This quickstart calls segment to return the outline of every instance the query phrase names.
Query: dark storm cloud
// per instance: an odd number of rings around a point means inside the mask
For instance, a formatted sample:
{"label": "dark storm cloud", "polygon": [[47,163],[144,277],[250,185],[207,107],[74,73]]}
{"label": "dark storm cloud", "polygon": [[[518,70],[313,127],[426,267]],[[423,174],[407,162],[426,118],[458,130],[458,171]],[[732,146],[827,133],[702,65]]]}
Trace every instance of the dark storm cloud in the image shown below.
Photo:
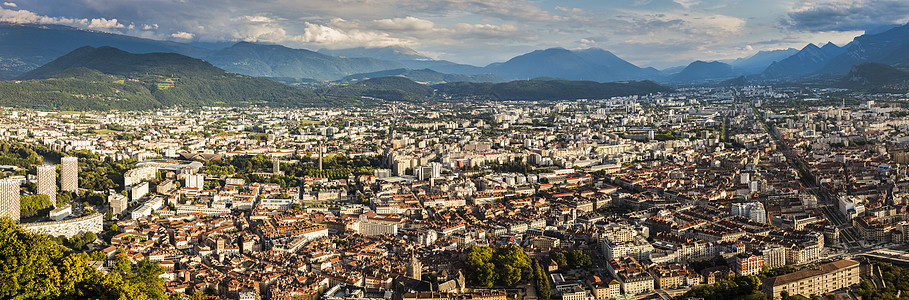
{"label": "dark storm cloud", "polygon": [[788,14],[788,18],[782,22],[787,27],[794,30],[812,32],[837,31],[860,31],[890,24],[897,24],[905,22],[909,19],[909,3],[905,0],[838,0],[829,2],[799,1],[795,8]]}

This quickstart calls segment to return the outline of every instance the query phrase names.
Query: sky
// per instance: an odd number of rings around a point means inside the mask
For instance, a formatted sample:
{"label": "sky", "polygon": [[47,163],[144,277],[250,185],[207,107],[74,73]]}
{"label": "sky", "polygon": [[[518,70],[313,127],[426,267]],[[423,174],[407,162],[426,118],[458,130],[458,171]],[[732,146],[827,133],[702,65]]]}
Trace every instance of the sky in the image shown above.
{"label": "sky", "polygon": [[0,0],[0,22],[57,24],[142,37],[183,42],[224,42],[243,41],[276,44],[305,49],[398,46],[409,47],[433,58],[478,65],[502,61],[533,50],[557,47],[569,49],[604,48],[637,65],[662,68],[686,64],[695,60],[724,60],[752,55],[758,51],[802,47],[809,43],[823,44],[829,41],[842,46],[867,30],[906,23],[909,19],[909,1],[898,0],[548,0]]}

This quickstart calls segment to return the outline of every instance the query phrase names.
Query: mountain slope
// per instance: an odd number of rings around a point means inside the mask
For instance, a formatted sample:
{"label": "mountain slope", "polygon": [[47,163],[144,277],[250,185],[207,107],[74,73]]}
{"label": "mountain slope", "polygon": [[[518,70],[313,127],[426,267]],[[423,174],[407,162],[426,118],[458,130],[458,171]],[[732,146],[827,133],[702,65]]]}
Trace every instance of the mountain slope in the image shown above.
{"label": "mountain slope", "polygon": [[786,49],[766,51],[761,51],[749,57],[736,59],[730,63],[734,69],[738,70],[745,74],[756,74],[761,72],[774,62],[782,60],[797,53],[800,50],[793,48]]}
{"label": "mountain slope", "polygon": [[589,48],[587,49],[571,51],[576,55],[591,63],[604,68],[609,74],[604,76],[617,80],[648,79],[654,79],[660,77],[661,73],[655,69],[651,68],[641,68],[631,63],[620,58],[609,51],[598,48]]}
{"label": "mountain slope", "polygon": [[723,79],[728,79],[735,76],[732,66],[728,64],[716,61],[711,62],[695,61],[690,64],[677,74],[671,77],[673,81],[682,82],[690,82]]}
{"label": "mountain slope", "polygon": [[826,74],[844,74],[851,70],[852,66],[866,62],[874,62],[892,65],[906,65],[909,61],[909,23],[877,34],[866,34],[855,38],[848,46],[843,53],[834,57],[819,70],[819,73]]}
{"label": "mountain slope", "polygon": [[372,98],[393,101],[409,101],[413,102],[426,100],[433,95],[433,88],[426,85],[420,84],[406,78],[398,76],[392,76],[388,77],[371,78],[360,82],[328,88],[323,92],[327,99]]}
{"label": "mountain slope", "polygon": [[345,77],[342,81],[351,81],[382,77],[395,76],[399,76],[407,78],[416,82],[435,84],[451,82],[503,82],[504,80],[492,74],[471,75],[451,74],[442,73],[429,69],[414,70],[408,69],[393,69],[382,71],[369,73],[357,74]]}
{"label": "mountain slope", "polygon": [[432,59],[412,49],[401,46],[390,46],[388,47],[361,47],[342,49],[327,49],[323,48],[316,52],[332,56],[356,58],[373,58],[382,60],[402,62],[400,61],[421,60],[430,60]]}
{"label": "mountain slope", "polygon": [[587,81],[545,80],[521,80],[497,84],[489,83],[471,83],[463,82],[434,85],[438,92],[444,95],[457,98],[465,98],[499,100],[563,100],[586,99],[602,99],[619,96],[638,95],[643,95],[670,91],[670,89],[651,81],[612,82],[602,83]]}
{"label": "mountain slope", "polygon": [[774,63],[767,67],[761,75],[766,78],[793,78],[814,73],[823,67],[829,60],[835,56],[828,47],[827,52],[814,44],[808,44],[796,54],[780,61]]}
{"label": "mountain slope", "polygon": [[304,78],[320,80],[335,80],[350,75],[405,67],[399,63],[371,58],[349,58],[337,57],[302,49],[294,49],[278,45],[264,45],[244,42],[240,42],[229,48],[224,49],[204,58],[209,62],[227,71],[258,77],[279,77],[300,79]]}
{"label": "mountain slope", "polygon": [[874,63],[865,63],[851,67],[849,73],[840,80],[839,86],[852,89],[877,92],[884,92],[905,91],[909,90],[909,72],[903,71],[884,64]]}
{"label": "mountain slope", "polygon": [[5,106],[58,109],[141,109],[176,106],[224,106],[257,105],[280,106],[335,105],[340,103],[325,103],[313,92],[288,86],[269,80],[225,72],[204,61],[172,53],[133,54],[111,47],[96,48],[85,46],[21,76],[21,82],[8,81],[0,82],[0,104]]}
{"label": "mountain slope", "polygon": [[551,49],[539,50],[515,57],[505,62],[488,65],[486,69],[491,73],[504,78],[515,79],[526,79],[546,76],[566,79],[571,80],[593,80],[598,81],[601,77],[597,69],[594,65],[568,50],[560,48],[549,48]]}
{"label": "mountain slope", "polygon": [[12,78],[49,62],[76,49],[87,45],[96,47],[105,46],[110,46],[134,53],[171,52],[194,57],[202,57],[211,51],[179,43],[147,39],[115,34],[78,29],[66,26],[48,25],[28,25],[4,23],[0,23],[0,78]]}

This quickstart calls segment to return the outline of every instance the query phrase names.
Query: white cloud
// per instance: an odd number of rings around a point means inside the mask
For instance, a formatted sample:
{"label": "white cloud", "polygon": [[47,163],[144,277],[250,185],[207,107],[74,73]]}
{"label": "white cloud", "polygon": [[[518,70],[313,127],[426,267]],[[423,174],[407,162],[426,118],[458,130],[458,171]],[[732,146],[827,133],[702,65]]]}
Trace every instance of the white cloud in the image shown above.
{"label": "white cloud", "polygon": [[10,2],[3,2],[3,5],[8,7],[12,7],[14,8],[18,7],[16,3]]}
{"label": "white cloud", "polygon": [[96,19],[91,19],[87,27],[93,29],[101,29],[120,28],[124,28],[125,26],[119,23],[117,19],[110,19],[110,20],[103,18],[98,18]]}
{"label": "white cloud", "polygon": [[194,34],[186,32],[181,31],[176,33],[171,34],[171,35],[173,38],[189,40],[194,38]]}
{"label": "white cloud", "polygon": [[379,47],[398,45],[405,45],[410,43],[404,40],[392,37],[385,33],[372,32],[356,30],[343,30],[323,25],[306,22],[304,34],[293,38],[299,42],[319,44],[326,47],[335,48],[352,47],[356,46]]}
{"label": "white cloud", "polygon": [[686,9],[688,9],[695,5],[701,4],[700,3],[700,1],[696,0],[674,0],[672,1],[682,6]]}
{"label": "white cloud", "polygon": [[144,25],[143,26],[143,30],[151,30],[156,29],[158,28],[158,24],[146,24]]}
{"label": "white cloud", "polygon": [[434,22],[427,20],[409,16],[404,18],[380,19],[372,22],[376,29],[380,30],[399,31],[426,31],[433,30],[435,26]]}

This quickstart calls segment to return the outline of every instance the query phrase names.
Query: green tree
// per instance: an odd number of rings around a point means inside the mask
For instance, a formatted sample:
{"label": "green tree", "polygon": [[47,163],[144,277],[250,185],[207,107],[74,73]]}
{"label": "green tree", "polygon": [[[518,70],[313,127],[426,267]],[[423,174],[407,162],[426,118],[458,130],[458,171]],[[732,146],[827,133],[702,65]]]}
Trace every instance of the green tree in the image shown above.
{"label": "green tree", "polygon": [[47,195],[39,195],[24,196],[20,198],[20,218],[29,218],[39,214],[38,213],[44,210],[49,210],[53,205]]}
{"label": "green tree", "polygon": [[562,268],[568,265],[568,261],[566,256],[564,253],[560,252],[554,252],[552,256],[552,260],[554,260],[559,266],[559,268]]}

